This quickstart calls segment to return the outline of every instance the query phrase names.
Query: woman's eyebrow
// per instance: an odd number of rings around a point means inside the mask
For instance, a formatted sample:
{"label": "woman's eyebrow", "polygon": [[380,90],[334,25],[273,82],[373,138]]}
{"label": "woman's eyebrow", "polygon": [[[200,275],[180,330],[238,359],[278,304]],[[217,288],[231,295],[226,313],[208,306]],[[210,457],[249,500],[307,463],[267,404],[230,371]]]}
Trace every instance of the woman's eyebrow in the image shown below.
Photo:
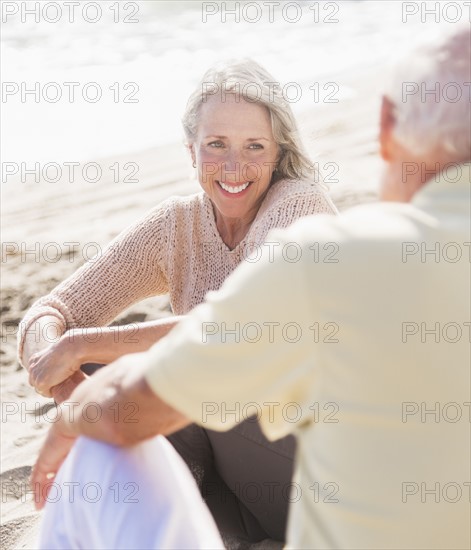
{"label": "woman's eyebrow", "polygon": [[[261,140],[267,141],[271,141],[270,139],[263,137],[258,137],[256,138],[247,138],[246,141],[254,142],[255,141],[263,141]],[[208,135],[203,138],[205,139],[213,138],[220,139],[228,139],[228,137],[227,136],[219,135]]]}

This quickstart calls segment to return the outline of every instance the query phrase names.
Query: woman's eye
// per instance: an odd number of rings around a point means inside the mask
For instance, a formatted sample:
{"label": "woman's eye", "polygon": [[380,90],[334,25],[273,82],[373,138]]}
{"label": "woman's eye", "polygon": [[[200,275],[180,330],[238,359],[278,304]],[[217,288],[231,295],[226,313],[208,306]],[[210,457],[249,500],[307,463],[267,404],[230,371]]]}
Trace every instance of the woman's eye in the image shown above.
{"label": "woman's eye", "polygon": [[253,143],[249,145],[249,148],[254,149],[263,149],[263,146],[261,144],[257,143]]}
{"label": "woman's eye", "polygon": [[224,144],[220,141],[214,141],[207,144],[209,145],[207,146],[215,148],[220,148],[224,146]]}

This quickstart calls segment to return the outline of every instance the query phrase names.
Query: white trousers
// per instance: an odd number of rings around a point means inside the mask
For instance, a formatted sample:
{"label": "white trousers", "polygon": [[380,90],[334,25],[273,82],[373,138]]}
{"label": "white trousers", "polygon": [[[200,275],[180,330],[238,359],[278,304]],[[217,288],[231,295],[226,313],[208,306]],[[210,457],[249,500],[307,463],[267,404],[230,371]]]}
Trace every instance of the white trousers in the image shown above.
{"label": "white trousers", "polygon": [[40,532],[39,547],[44,550],[67,549],[138,549],[183,548],[200,549],[225,548],[212,517],[202,499],[194,479],[182,459],[164,437],[159,436],[130,448],[119,448],[83,437],[79,438],[53,481],[45,508]]}

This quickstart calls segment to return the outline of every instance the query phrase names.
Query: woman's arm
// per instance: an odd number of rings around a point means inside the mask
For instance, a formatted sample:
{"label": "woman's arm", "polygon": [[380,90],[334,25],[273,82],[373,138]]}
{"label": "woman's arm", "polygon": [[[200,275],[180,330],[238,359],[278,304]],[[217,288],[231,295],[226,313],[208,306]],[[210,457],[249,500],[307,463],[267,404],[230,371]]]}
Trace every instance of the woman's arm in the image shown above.
{"label": "woman's arm", "polygon": [[126,354],[146,351],[161,338],[165,336],[183,317],[169,317],[157,320],[120,326],[74,329],[66,333],[62,338],[75,353],[77,357],[81,360],[81,364],[88,362],[109,363]]}
{"label": "woman's arm", "polygon": [[105,249],[88,261],[47,295],[36,301],[28,311],[20,325],[18,352],[20,361],[26,367],[27,360],[24,356],[25,334],[36,333],[40,339],[47,340],[43,330],[37,330],[41,323],[56,322],[61,328],[60,334],[77,327],[99,327],[106,326],[122,312],[133,304],[149,297],[168,293],[168,287],[165,270],[166,260],[169,248],[167,234],[172,224],[172,201],[168,200],[163,203],[119,234]]}
{"label": "woman's arm", "polygon": [[[101,327],[107,325],[120,313],[132,304],[148,297],[166,293],[168,289],[165,271],[166,259],[168,252],[168,232],[172,225],[172,200],[169,199],[125,230],[112,241],[104,251],[90,260],[50,293],[33,304],[21,323],[18,341],[18,355],[21,364],[29,371],[39,363],[60,369],[58,375],[53,377],[53,382],[43,391],[36,385],[36,390],[51,396],[51,387],[72,375],[77,382],[82,381],[85,377],[79,370],[80,364],[71,364],[69,357],[75,356],[68,347],[63,347],[61,335],[76,327]],[[108,362],[116,358],[114,354],[102,361],[101,354],[111,352],[119,333],[118,344],[126,344],[123,332],[110,328],[109,339],[105,340],[105,334],[97,340],[93,352],[101,350],[95,361]],[[75,386],[68,383],[68,392],[64,392],[57,401],[62,402]],[[149,345],[145,332],[138,336],[141,345]],[[118,356],[138,349],[138,345],[131,345],[129,350],[118,352]],[[158,328],[156,338],[164,334],[165,329]],[[57,347],[56,342],[61,342],[60,353],[54,353]],[[86,351],[82,345],[73,351]],[[91,335],[86,343],[93,343]],[[52,340],[48,334],[56,334]],[[155,341],[151,335],[149,342]],[[38,368],[38,374],[43,370]]]}
{"label": "woman's arm", "polygon": [[73,329],[63,334],[57,343],[39,351],[31,357],[28,368],[30,374],[29,381],[40,393],[46,396],[53,395],[54,386],[73,376],[81,375],[80,366],[85,363],[91,362],[108,364],[126,354],[146,351],[156,342],[170,331],[182,317],[172,317],[149,322],[122,326]]}

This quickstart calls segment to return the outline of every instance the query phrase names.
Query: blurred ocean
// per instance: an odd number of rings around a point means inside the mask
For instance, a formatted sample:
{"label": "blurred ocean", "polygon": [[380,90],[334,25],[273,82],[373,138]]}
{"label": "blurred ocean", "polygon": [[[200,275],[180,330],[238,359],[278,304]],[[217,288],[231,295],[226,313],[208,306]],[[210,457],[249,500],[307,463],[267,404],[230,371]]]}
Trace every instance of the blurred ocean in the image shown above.
{"label": "blurred ocean", "polygon": [[[70,162],[94,159],[113,154],[126,153],[180,140],[182,136],[180,119],[189,95],[206,69],[219,58],[249,56],[263,64],[280,83],[297,82],[289,91],[293,99],[301,89],[299,100],[291,103],[297,115],[320,104],[331,88],[322,88],[329,82],[352,79],[366,69],[389,64],[397,49],[431,26],[422,23],[418,15],[404,19],[404,3],[396,0],[320,2],[188,2],[151,0],[134,2],[103,1],[96,3],[83,0],[76,6],[73,23],[67,2],[2,2],[2,155],[3,162]],[[336,93],[337,100],[355,92],[343,86]],[[21,11],[33,9],[39,3],[39,20]],[[21,93],[35,88],[39,84],[39,94],[29,93],[22,98]],[[234,13],[225,13],[238,7],[240,21],[236,22]],[[83,99],[83,92],[90,101],[100,92],[101,98],[96,103]],[[318,90],[318,103],[314,102],[315,85]],[[99,3],[100,15],[94,5]]]}

